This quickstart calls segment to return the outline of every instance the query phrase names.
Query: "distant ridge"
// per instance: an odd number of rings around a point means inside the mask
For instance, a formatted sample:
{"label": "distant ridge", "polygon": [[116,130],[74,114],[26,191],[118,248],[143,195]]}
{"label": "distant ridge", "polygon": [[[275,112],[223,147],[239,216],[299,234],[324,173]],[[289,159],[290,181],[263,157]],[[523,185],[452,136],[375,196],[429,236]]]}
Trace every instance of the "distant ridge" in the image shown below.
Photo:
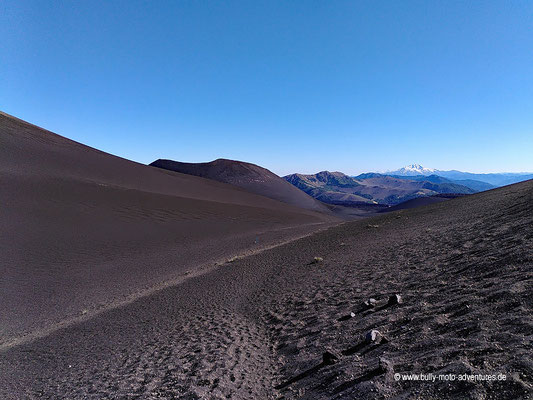
{"label": "distant ridge", "polygon": [[240,161],[225,159],[218,159],[210,162],[202,163],[187,163],[164,159],[158,159],[150,164],[150,166],[191,175],[197,176],[237,186],[247,191],[267,197],[309,210],[318,211],[329,213],[330,211],[327,207],[307,194],[293,186],[278,176],[267,169],[251,163]]}

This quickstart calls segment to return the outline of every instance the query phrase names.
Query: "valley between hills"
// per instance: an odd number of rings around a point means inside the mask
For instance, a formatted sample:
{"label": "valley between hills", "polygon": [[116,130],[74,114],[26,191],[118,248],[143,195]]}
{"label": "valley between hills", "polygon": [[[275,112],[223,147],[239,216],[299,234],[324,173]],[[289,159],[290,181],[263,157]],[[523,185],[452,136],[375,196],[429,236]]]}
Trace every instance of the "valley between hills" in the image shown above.
{"label": "valley between hills", "polygon": [[[489,177],[490,182],[471,176],[442,177],[438,171],[370,173],[355,177],[333,172],[281,177],[255,164],[226,160],[195,164],[160,160],[148,166],[99,151],[2,113],[0,119],[1,232],[0,369],[0,398],[5,399],[413,399],[529,399],[533,394],[533,181],[526,175]],[[506,376],[498,380],[403,380],[407,374]],[[517,183],[501,183],[506,179],[524,180]]]}

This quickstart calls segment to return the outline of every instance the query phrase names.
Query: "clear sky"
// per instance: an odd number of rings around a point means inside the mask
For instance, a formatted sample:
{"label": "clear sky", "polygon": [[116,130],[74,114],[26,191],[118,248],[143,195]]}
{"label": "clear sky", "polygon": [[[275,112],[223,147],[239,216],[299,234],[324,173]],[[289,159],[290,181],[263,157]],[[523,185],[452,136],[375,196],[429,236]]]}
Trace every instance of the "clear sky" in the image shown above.
{"label": "clear sky", "polygon": [[294,172],[312,173],[322,170],[337,170],[352,174],[369,171],[383,171],[414,163],[440,169],[456,169],[474,172],[533,171],[533,2],[529,1],[224,1],[49,1],[3,0],[0,5],[0,109],[6,112],[93,147],[146,164],[160,157],[199,163],[222,157],[254,162],[282,175]]}

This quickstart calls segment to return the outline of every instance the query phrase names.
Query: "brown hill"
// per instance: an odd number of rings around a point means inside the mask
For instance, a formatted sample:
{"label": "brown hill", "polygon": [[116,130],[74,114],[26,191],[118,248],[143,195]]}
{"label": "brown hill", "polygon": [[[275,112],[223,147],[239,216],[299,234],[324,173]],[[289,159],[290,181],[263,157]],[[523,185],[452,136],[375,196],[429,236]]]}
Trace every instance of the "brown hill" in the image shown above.
{"label": "brown hill", "polygon": [[270,171],[257,165],[245,162],[223,159],[218,159],[211,162],[203,163],[186,163],[169,160],[159,159],[150,164],[152,166],[181,173],[193,175],[215,180],[240,187],[250,192],[254,193],[310,210],[325,212],[329,212],[327,207],[304,192],[298,189],[286,181]]}

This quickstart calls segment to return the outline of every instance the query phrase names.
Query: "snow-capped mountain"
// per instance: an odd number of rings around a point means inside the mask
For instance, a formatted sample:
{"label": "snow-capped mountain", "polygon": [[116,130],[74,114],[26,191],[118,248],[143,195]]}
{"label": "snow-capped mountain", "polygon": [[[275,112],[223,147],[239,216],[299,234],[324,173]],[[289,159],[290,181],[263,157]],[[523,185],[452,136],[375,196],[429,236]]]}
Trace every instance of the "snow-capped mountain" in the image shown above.
{"label": "snow-capped mountain", "polygon": [[497,187],[519,182],[526,180],[533,179],[533,173],[481,173],[483,174],[465,172],[454,170],[439,170],[430,168],[426,168],[418,164],[412,164],[394,171],[389,171],[384,174],[399,177],[427,177],[434,175],[445,178],[455,183],[467,186],[477,190],[487,190],[491,188],[490,186]]}
{"label": "snow-capped mountain", "polygon": [[426,168],[418,164],[412,164],[407,166],[406,166],[395,171],[390,171],[386,174],[404,176],[429,175],[433,174],[437,171],[436,170],[431,168]]}

